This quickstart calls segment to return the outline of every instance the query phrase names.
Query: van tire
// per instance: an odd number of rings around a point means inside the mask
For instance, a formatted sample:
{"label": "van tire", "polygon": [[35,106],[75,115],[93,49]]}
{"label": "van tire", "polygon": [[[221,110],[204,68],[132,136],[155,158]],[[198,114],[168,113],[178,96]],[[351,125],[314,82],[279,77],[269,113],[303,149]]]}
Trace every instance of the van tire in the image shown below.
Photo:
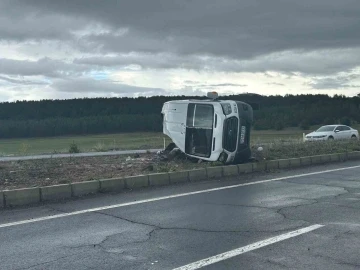
{"label": "van tire", "polygon": [[249,162],[249,161],[251,158],[252,153],[251,152],[250,148],[247,148],[245,149],[239,153],[238,154],[235,158],[232,164],[240,164],[244,163]]}

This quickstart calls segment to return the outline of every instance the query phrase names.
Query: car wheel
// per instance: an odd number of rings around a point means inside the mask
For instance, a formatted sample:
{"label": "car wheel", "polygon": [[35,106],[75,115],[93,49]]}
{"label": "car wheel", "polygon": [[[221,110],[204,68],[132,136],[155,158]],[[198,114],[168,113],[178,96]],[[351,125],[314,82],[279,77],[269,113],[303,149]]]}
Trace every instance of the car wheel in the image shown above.
{"label": "car wheel", "polygon": [[351,139],[354,140],[358,139],[357,138],[357,136],[356,135],[352,135]]}
{"label": "car wheel", "polygon": [[334,140],[334,137],[333,136],[329,136],[328,139],[328,140],[332,140],[330,141]]}

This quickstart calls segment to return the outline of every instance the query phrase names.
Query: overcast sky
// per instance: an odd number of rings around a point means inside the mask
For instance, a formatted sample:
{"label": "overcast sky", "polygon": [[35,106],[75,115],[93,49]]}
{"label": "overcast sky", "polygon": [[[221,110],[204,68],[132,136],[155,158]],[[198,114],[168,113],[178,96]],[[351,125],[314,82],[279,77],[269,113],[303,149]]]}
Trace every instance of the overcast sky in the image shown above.
{"label": "overcast sky", "polygon": [[360,0],[303,0],[299,1],[283,0],[141,0],[122,1],[74,0],[70,1],[52,0],[0,0],[0,101],[51,99],[63,99],[79,97],[108,97],[166,95],[200,95],[215,90],[222,94],[250,92],[266,95],[314,93],[356,95],[360,92]]}

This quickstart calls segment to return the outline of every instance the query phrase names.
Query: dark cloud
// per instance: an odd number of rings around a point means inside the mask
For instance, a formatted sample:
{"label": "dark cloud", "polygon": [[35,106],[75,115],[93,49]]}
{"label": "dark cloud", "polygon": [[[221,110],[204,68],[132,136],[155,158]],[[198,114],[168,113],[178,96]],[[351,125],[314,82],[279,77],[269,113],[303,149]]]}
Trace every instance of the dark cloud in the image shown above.
{"label": "dark cloud", "polygon": [[[328,48],[340,48],[357,47],[360,41],[360,36],[355,34],[359,32],[360,28],[359,20],[360,6],[359,1],[349,0],[340,1],[334,0],[321,0],[287,1],[283,0],[267,1],[242,0],[244,1],[229,0],[221,2],[215,0],[177,1],[160,0],[148,1],[137,0],[131,1],[104,1],[100,3],[96,0],[55,1],[45,0],[32,0],[24,1],[8,0],[3,3],[3,10],[11,10],[10,14],[16,15],[32,13],[38,15],[33,20],[49,18],[48,30],[58,23],[51,22],[51,16],[63,16],[72,20],[88,20],[88,22],[97,22],[111,30],[110,33],[90,35],[88,39],[102,44],[105,51],[120,52],[138,51],[153,52],[170,52],[178,54],[210,54],[243,59],[273,52],[298,49],[313,50]],[[122,28],[129,29],[125,35],[113,35],[114,31]],[[63,32],[67,33],[69,28],[63,26]],[[79,26],[80,22],[72,25]]]}
{"label": "dark cloud", "polygon": [[186,80],[185,79],[184,84],[198,84],[201,82],[197,81],[190,80]]}
{"label": "dark cloud", "polygon": [[5,81],[12,84],[27,85],[48,85],[49,83],[43,81],[29,80],[13,78],[5,77],[7,76],[1,76],[0,74],[0,80]]}
{"label": "dark cloud", "polygon": [[245,84],[227,83],[211,84],[204,84],[198,81],[195,81],[187,80],[183,82],[187,85],[192,85],[197,87],[206,88],[226,87],[245,87],[249,86]]}
{"label": "dark cloud", "polygon": [[108,80],[96,80],[89,78],[85,78],[65,79],[56,79],[52,85],[52,88],[59,92],[68,93],[112,93],[119,94],[123,96],[130,96],[139,95],[148,96],[162,94],[166,94],[165,90],[158,88],[151,88],[134,86],[123,84],[118,83],[114,83]]}
{"label": "dark cloud", "polygon": [[247,85],[246,84],[242,84],[226,83],[223,83],[219,84],[211,84],[207,86],[216,87],[225,87],[229,86],[240,87],[247,87]]}
{"label": "dark cloud", "polygon": [[[154,0],[150,2],[144,1],[105,1],[101,2],[94,0],[56,1],[44,0],[4,0],[1,5],[0,18],[4,18],[0,29],[1,37],[8,39],[67,39],[80,29],[87,29],[89,33],[77,39],[77,45],[90,50],[89,42],[104,52],[127,53],[131,52],[168,53],[179,55],[211,55],[241,60],[276,52],[298,50],[310,51],[314,50],[335,49],[358,47],[360,43],[360,36],[355,34],[359,32],[360,26],[358,14],[360,13],[360,2],[352,0],[339,1],[335,0],[306,0],[298,2],[281,0],[269,1],[237,0],[229,0],[221,2],[213,0],[183,1]],[[92,31],[91,25],[96,25],[105,31]],[[117,33],[118,29],[127,29],[121,34]]]}
{"label": "dark cloud", "polygon": [[166,69],[183,67],[191,69],[198,69],[201,67],[201,63],[197,63],[196,59],[189,57],[182,57],[171,54],[146,54],[133,53],[129,54],[113,56],[97,56],[77,58],[72,61],[76,64],[99,66],[114,67],[119,67],[131,65],[138,65],[144,68],[149,68]]}
{"label": "dark cloud", "polygon": [[[143,69],[188,69],[202,71],[207,71],[264,73],[267,77],[273,77],[272,71],[293,76],[324,76],[314,80],[309,86],[315,89],[338,88],[354,85],[351,81],[343,82],[336,77],[339,72],[350,72],[360,65],[360,52],[360,2],[355,0],[307,0],[299,1],[277,0],[232,0],[218,1],[214,0],[180,1],[158,0],[147,1],[141,0],[110,0],[104,1],[90,0],[57,1],[47,0],[0,0],[0,45],[12,48],[22,46],[21,57],[8,56],[0,51],[0,73],[9,84],[31,84],[33,80],[21,79],[16,82],[18,76],[43,76],[47,79],[54,79],[54,86],[65,89],[61,84],[65,84],[71,89],[86,87],[83,79],[86,74],[136,65]],[[27,47],[30,42],[33,46],[48,44],[53,54],[63,46],[64,59],[51,54],[48,58],[45,53],[26,59]],[[199,85],[186,91],[203,91],[199,88],[223,87],[227,86],[242,87],[247,85],[234,85],[230,82],[226,85],[203,85]],[[122,88],[117,84],[111,85],[106,82],[102,91],[122,89],[130,94],[142,89],[125,90],[126,85]],[[153,88],[145,93],[162,93],[161,89]]]}
{"label": "dark cloud", "polygon": [[20,41],[39,40],[37,41],[46,40],[71,40],[73,37],[72,32],[83,28],[90,22],[87,20],[81,19],[77,16],[70,16],[66,14],[54,12],[46,12],[44,9],[33,6],[28,6],[27,1],[18,1],[2,0],[0,3],[0,41]]}
{"label": "dark cloud", "polygon": [[63,61],[46,58],[42,58],[36,61],[24,60],[17,60],[4,58],[0,58],[0,74],[14,75],[27,76],[37,76],[42,75],[50,77],[65,77],[71,75],[80,74],[85,71],[90,69],[89,68],[73,64],[70,64]]}
{"label": "dark cloud", "polygon": [[357,75],[353,74],[346,76],[328,77],[322,78],[318,78],[312,79],[314,80],[307,85],[311,86],[314,89],[320,90],[335,89],[357,88],[360,86],[353,83],[352,84],[352,80],[356,79],[359,77]]}
{"label": "dark cloud", "polygon": [[304,52],[300,51],[276,53],[261,56],[247,60],[227,59],[219,57],[191,55],[183,56],[167,53],[158,53],[154,54],[146,53],[132,53],[114,56],[97,56],[77,58],[73,60],[75,64],[91,65],[96,66],[119,67],[134,64],[146,68],[165,69],[178,68],[200,70],[211,70],[231,72],[264,72],[267,77],[273,76],[266,71],[274,71],[284,73],[292,76],[294,72],[300,72],[304,74],[330,74],[339,72],[349,70],[359,65],[360,61],[360,48],[356,49],[347,49],[330,51],[326,50],[314,52]]}
{"label": "dark cloud", "polygon": [[218,84],[200,84],[196,85],[196,87],[203,88],[207,88],[211,89],[225,87],[246,87],[249,85],[243,84],[227,83],[222,83]]}

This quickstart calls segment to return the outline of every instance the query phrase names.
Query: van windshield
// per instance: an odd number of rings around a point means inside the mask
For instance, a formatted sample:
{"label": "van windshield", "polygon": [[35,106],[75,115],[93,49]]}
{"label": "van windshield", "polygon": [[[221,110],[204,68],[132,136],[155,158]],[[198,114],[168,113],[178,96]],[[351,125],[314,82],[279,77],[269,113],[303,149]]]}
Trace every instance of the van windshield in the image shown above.
{"label": "van windshield", "polygon": [[212,129],[213,125],[214,114],[214,110],[213,105],[205,104],[189,104],[188,108],[187,121],[187,127],[202,128],[208,129]]}
{"label": "van windshield", "polygon": [[212,141],[213,128],[214,114],[214,110],[213,105],[207,104],[188,104],[187,119],[186,136],[185,143],[185,152],[191,155],[203,157],[210,157],[211,153]]}

